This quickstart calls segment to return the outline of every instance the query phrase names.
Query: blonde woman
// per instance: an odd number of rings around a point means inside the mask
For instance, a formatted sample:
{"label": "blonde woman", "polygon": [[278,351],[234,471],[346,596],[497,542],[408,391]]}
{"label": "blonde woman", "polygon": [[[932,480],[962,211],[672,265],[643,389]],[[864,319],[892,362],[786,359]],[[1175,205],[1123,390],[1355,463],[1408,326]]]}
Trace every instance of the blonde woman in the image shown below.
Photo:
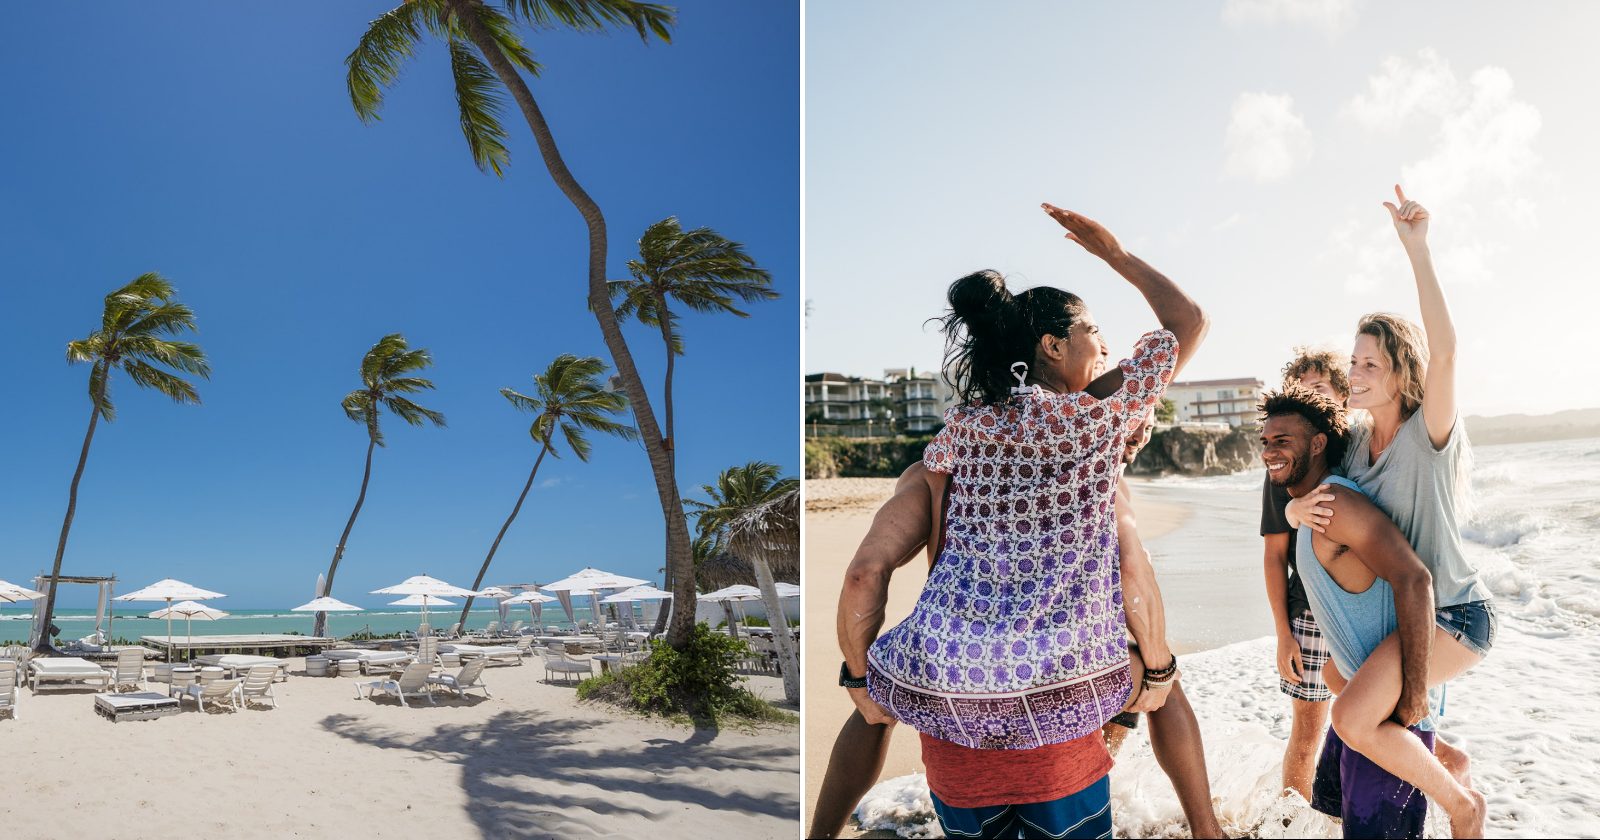
{"label": "blonde woman", "polygon": [[[1431,574],[1437,622],[1426,661],[1429,688],[1455,678],[1477,664],[1493,646],[1496,621],[1490,592],[1463,551],[1459,530],[1471,457],[1456,403],[1456,333],[1426,242],[1430,213],[1396,186],[1397,203],[1384,202],[1414,271],[1423,322],[1422,328],[1398,316],[1378,312],[1361,318],[1351,360],[1349,408],[1368,411],[1371,422],[1355,428],[1343,464],[1345,475],[1356,482],[1399,527]],[[1402,680],[1399,640],[1391,635],[1348,680],[1330,665],[1324,676],[1337,696],[1332,709],[1332,725],[1346,745],[1418,788],[1450,814],[1453,837],[1482,837],[1485,798],[1471,787],[1464,762],[1448,773],[1397,720],[1407,715],[1399,708]],[[1322,488],[1288,504],[1285,515],[1296,527],[1302,522],[1320,533],[1337,511]]]}

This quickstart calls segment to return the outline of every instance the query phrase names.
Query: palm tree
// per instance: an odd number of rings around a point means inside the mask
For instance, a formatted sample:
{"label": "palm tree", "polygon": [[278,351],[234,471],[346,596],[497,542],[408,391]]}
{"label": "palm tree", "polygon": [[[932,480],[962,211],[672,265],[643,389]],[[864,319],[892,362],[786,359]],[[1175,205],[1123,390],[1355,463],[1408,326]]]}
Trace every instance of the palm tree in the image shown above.
{"label": "palm tree", "polygon": [[42,626],[46,628],[34,645],[41,653],[50,650],[49,634],[60,572],[89,450],[100,418],[112,423],[116,411],[109,394],[111,372],[120,368],[138,386],[156,390],[178,403],[201,403],[196,388],[179,374],[209,378],[210,366],[199,345],[167,338],[196,330],[193,311],[175,300],[172,284],[155,272],[143,274],[105,297],[101,326],[84,338],[68,343],[67,354],[68,363],[90,362],[89,395],[92,405],[91,416],[69,492],[69,500],[48,585]]}
{"label": "palm tree", "polygon": [[793,477],[779,478],[779,467],[766,462],[752,461],[744,466],[728,468],[719,475],[716,485],[703,485],[701,489],[709,501],[688,500],[688,504],[697,511],[699,529],[704,533],[715,534],[718,550],[728,550],[750,560],[774,634],[787,701],[799,704],[799,680],[798,655],[791,639],[771,568],[772,560],[781,558],[792,563],[799,550],[799,481]]}
{"label": "palm tree", "polygon": [[[446,426],[444,415],[421,406],[404,396],[435,388],[429,379],[408,375],[432,366],[432,357],[426,348],[411,349],[403,335],[396,333],[382,337],[364,356],[359,371],[362,386],[346,395],[341,402],[346,416],[364,426],[369,440],[361,486],[355,505],[335,549],[320,596],[331,595],[336,573],[349,536],[364,502],[370,478],[374,448],[385,445],[380,426],[380,416],[384,408],[414,427],[431,423],[436,427]],[[326,612],[317,612],[312,636],[323,637],[326,627]]]}
{"label": "palm tree", "polygon": [[[606,388],[602,381],[606,365],[598,358],[563,354],[555,359],[543,373],[534,376],[536,396],[527,396],[506,387],[500,393],[516,408],[536,414],[529,433],[540,448],[533,467],[513,508],[495,538],[471,588],[475,591],[481,587],[500,543],[520,511],[546,453],[559,457],[554,438],[558,430],[579,460],[587,462],[592,448],[584,432],[593,431],[631,440],[638,436],[632,427],[611,419],[627,409],[626,397]],[[463,606],[460,621],[465,626],[473,600],[470,595]]]}
{"label": "palm tree", "polygon": [[[663,396],[663,411],[668,459],[675,475],[675,451],[673,383],[675,357],[683,353],[682,336],[675,327],[678,317],[668,306],[669,297],[695,312],[723,312],[747,318],[748,314],[735,306],[735,298],[745,302],[774,299],[779,294],[770,288],[771,275],[744,252],[743,246],[704,226],[685,232],[676,217],[668,217],[649,226],[639,241],[639,258],[627,263],[632,280],[609,281],[608,289],[618,320],[636,317],[642,325],[658,327],[667,354]],[[666,585],[672,587],[670,568]]]}
{"label": "palm tree", "polygon": [[508,135],[498,120],[502,103],[495,79],[508,90],[532,132],[551,178],[584,219],[588,233],[588,305],[596,318],[628,398],[651,465],[668,533],[668,565],[674,580],[675,609],[668,630],[668,643],[683,647],[693,630],[693,574],[689,535],[668,449],[609,299],[606,277],[607,231],[603,213],[565,165],[548,124],[521,73],[537,76],[541,69],[514,30],[518,21],[540,30],[560,26],[584,32],[631,28],[646,43],[652,35],[669,42],[676,15],[670,7],[627,0],[504,0],[504,10],[477,0],[411,0],[374,21],[347,60],[347,84],[354,108],[364,121],[377,120],[384,89],[397,80],[402,63],[414,54],[425,30],[448,43],[462,129],[477,167],[501,175],[510,156],[503,142]]}

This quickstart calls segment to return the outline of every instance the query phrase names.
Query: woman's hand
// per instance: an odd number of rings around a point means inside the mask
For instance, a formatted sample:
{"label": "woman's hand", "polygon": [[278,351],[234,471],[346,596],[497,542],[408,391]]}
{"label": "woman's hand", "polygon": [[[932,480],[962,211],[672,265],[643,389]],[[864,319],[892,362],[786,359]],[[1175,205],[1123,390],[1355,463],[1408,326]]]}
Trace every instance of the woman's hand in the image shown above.
{"label": "woman's hand", "polygon": [[1109,263],[1125,257],[1126,253],[1115,237],[1099,223],[1082,215],[1044,203],[1042,209],[1068,231],[1066,238],[1076,242],[1092,254]]}
{"label": "woman's hand", "polygon": [[856,707],[867,723],[876,725],[897,723],[898,721],[888,709],[879,704],[871,698],[866,688],[849,688],[847,690]]}
{"label": "woman's hand", "polygon": [[1311,493],[1301,497],[1292,499],[1285,508],[1285,517],[1291,527],[1297,528],[1306,524],[1318,533],[1326,533],[1325,526],[1331,521],[1334,511],[1331,507],[1321,507],[1321,503],[1334,501],[1336,497],[1329,491],[1330,484],[1321,484]]}
{"label": "woman's hand", "polygon": [[1407,199],[1400,185],[1395,185],[1395,191],[1399,202],[1399,206],[1387,201],[1383,204],[1390,214],[1402,244],[1408,248],[1425,245],[1430,215],[1428,211],[1415,201]]}

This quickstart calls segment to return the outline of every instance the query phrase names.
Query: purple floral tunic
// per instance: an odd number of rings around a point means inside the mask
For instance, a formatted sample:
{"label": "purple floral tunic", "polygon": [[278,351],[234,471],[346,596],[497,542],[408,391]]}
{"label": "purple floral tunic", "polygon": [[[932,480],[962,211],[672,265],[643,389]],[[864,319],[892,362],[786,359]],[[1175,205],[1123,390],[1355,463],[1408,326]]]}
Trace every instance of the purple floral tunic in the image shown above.
{"label": "purple floral tunic", "polygon": [[1125,379],[1119,391],[1100,401],[1085,393],[1051,394],[1038,389],[1003,404],[956,406],[947,413],[945,427],[925,451],[926,468],[952,476],[945,511],[944,544],[912,615],[879,638],[869,650],[868,689],[873,698],[919,732],[971,748],[1026,749],[1072,740],[1096,730],[1121,709],[1131,691],[1113,503],[1120,459],[1128,426],[1162,397],[1175,366],[1178,342],[1168,330],[1142,336],[1131,359],[1119,363]]}

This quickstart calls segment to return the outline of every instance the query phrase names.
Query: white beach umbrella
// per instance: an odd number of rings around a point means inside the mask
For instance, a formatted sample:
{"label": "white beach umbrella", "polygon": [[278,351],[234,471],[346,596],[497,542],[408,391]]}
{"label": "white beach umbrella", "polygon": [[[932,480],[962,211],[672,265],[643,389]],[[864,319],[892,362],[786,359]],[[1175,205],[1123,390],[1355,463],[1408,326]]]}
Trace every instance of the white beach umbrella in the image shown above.
{"label": "white beach umbrella", "polygon": [[[186,621],[186,634],[188,643],[192,646],[192,620],[197,617],[203,620],[215,620],[230,614],[189,600],[177,603],[156,611],[149,613],[149,618],[172,618],[178,616],[184,617]],[[188,655],[192,657],[192,650],[187,650]]]}
{"label": "white beach umbrella", "polygon": [[502,624],[506,622],[508,610],[505,600],[513,594],[508,590],[496,586],[492,586],[476,592],[476,597],[491,598],[496,600],[498,617]]}
{"label": "white beach umbrella", "polygon": [[[170,608],[174,601],[197,601],[225,597],[224,594],[202,589],[174,579],[163,579],[142,589],[114,598],[120,601],[165,601]],[[172,616],[169,612],[167,616],[168,626],[168,663],[172,660],[171,627]]]}
{"label": "white beach umbrella", "polygon": [[698,596],[700,600],[716,602],[721,601],[736,601],[757,600],[761,599],[761,593],[756,587],[747,585],[733,585],[707,594]]}
{"label": "white beach umbrella", "polygon": [[422,606],[423,624],[427,624],[428,606],[454,606],[456,602],[450,601],[442,597],[428,594],[414,594],[407,597],[388,603],[395,605],[413,606],[418,605]]}
{"label": "white beach umbrella", "polygon": [[553,583],[543,585],[541,589],[545,591],[565,591],[627,588],[650,583],[646,580],[615,574],[590,567]]}
{"label": "white beach umbrella", "polygon": [[777,593],[780,598],[795,597],[799,597],[801,593],[801,588],[797,585],[784,582],[778,582],[775,586]]}
{"label": "white beach umbrella", "polygon": [[530,610],[530,619],[535,625],[537,630],[542,630],[539,613],[542,612],[542,604],[557,601],[558,599],[544,594],[535,590],[528,590],[513,596],[502,602],[503,605],[526,603]]}
{"label": "white beach umbrella", "polygon": [[[355,606],[331,597],[324,596],[317,598],[306,604],[291,608],[291,611],[304,612],[312,612],[359,611],[364,608]],[[319,574],[319,589],[321,587]]]}
{"label": "white beach umbrella", "polygon": [[0,579],[0,602],[14,603],[22,601],[34,600],[45,597],[45,593],[29,589]]}
{"label": "white beach umbrella", "polygon": [[637,601],[669,599],[673,597],[672,593],[662,590],[651,585],[635,586],[602,599],[602,603],[620,603]]}
{"label": "white beach umbrella", "polygon": [[372,591],[372,594],[415,595],[423,595],[441,597],[464,597],[475,596],[479,594],[473,590],[458,587],[425,575],[418,575],[409,578],[399,584]]}

